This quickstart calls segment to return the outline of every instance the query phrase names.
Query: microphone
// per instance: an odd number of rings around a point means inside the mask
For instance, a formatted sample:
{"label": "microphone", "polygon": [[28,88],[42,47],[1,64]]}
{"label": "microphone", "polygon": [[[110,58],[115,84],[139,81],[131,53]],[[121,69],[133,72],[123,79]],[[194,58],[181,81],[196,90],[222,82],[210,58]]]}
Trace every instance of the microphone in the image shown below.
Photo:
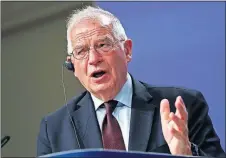
{"label": "microphone", "polygon": [[1,138],[1,148],[10,140],[10,136],[3,136],[5,137]]}

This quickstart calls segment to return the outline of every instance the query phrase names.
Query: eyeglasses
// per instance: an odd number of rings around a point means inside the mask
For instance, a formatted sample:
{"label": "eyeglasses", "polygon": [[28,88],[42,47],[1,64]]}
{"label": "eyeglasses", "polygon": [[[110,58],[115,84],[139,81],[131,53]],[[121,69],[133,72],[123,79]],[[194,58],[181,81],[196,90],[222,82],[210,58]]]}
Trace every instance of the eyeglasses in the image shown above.
{"label": "eyeglasses", "polygon": [[75,48],[72,52],[73,57],[77,59],[77,60],[81,60],[87,58],[88,56],[88,54],[92,48],[98,53],[102,55],[104,55],[108,53],[112,50],[113,50],[115,45],[117,42],[121,42],[125,40],[118,40],[114,42],[106,40],[107,41],[102,41],[98,42],[93,46],[95,47],[79,47]]}

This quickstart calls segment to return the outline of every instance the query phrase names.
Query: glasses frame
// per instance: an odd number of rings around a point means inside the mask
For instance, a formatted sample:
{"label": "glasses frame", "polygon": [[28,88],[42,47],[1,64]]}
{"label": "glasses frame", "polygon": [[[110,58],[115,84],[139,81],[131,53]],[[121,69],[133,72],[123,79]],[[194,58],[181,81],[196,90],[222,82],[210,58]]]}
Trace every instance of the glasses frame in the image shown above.
{"label": "glasses frame", "polygon": [[[88,53],[89,54],[91,49],[94,49],[97,53],[101,54],[103,53],[99,53],[96,49],[95,47],[97,46],[92,47],[91,45],[88,49],[87,53],[82,57],[80,58],[75,57],[74,53],[73,53],[75,49],[71,52],[70,56],[73,56],[75,59],[80,60],[86,59],[88,57]],[[126,40],[124,39],[120,39],[122,40],[117,40],[112,43],[112,48],[106,52],[106,54],[113,50],[115,48],[117,47],[115,47],[116,43],[120,42],[124,42]]]}

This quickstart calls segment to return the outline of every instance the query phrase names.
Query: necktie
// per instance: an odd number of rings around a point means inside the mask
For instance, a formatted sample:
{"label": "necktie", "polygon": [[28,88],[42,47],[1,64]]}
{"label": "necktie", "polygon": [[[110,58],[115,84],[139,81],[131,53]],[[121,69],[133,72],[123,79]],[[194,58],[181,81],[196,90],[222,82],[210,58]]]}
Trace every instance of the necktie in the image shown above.
{"label": "necktie", "polygon": [[115,101],[111,100],[111,101],[104,103],[104,105],[106,109],[106,114],[103,121],[102,128],[102,133],[103,145],[104,149],[122,150],[126,150],[121,130],[119,124],[117,120],[112,114],[117,104],[117,101]]}

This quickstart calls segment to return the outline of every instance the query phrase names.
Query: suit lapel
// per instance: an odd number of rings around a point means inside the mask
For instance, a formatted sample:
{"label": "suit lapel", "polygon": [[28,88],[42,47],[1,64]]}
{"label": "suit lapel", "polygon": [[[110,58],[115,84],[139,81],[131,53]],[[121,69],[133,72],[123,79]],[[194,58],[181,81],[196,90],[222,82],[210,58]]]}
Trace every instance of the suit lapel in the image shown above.
{"label": "suit lapel", "polygon": [[103,147],[102,142],[101,134],[94,107],[90,94],[87,92],[85,96],[78,102],[78,104],[80,107],[80,108],[73,112],[72,115],[79,137],[82,148],[101,148]]}
{"label": "suit lapel", "polygon": [[142,151],[146,151],[149,139],[149,138],[151,134],[153,119],[155,112],[155,110],[156,106],[151,103],[152,99],[152,97],[148,92],[144,85],[137,81],[132,79],[133,81],[133,95],[131,111],[130,131],[129,142],[129,150]]}

